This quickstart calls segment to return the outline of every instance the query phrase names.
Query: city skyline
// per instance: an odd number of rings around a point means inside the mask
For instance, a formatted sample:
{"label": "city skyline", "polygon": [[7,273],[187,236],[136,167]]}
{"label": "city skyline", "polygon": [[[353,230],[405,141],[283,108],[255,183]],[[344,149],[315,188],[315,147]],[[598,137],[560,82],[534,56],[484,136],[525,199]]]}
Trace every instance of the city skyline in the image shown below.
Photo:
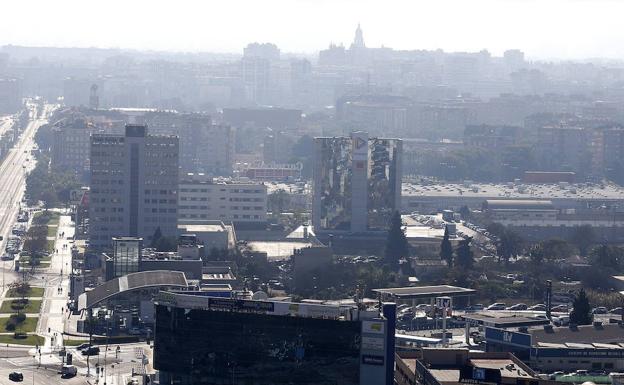
{"label": "city skyline", "polygon": [[[485,48],[497,57],[507,49],[522,49],[530,60],[609,58],[624,59],[624,48],[620,48],[624,33],[619,28],[618,16],[624,9],[624,4],[615,1],[557,0],[548,2],[509,0],[502,1],[484,0],[467,3],[453,0],[419,3],[392,1],[383,7],[372,1],[312,2],[308,0],[275,0],[260,4],[244,0],[206,5],[185,1],[175,8],[167,7],[163,1],[122,3],[116,0],[98,10],[98,17],[93,17],[78,1],[68,0],[58,4],[36,0],[28,3],[5,4],[6,14],[17,15],[28,14],[33,7],[39,11],[31,16],[31,23],[23,23],[19,17],[8,17],[0,27],[0,44],[66,47],[95,47],[185,52],[241,53],[246,44],[253,41],[275,43],[283,52],[312,54],[324,49],[331,43],[350,45],[358,22],[362,27],[367,47],[384,46],[402,50],[480,51]],[[145,13],[144,19],[134,16]]]}

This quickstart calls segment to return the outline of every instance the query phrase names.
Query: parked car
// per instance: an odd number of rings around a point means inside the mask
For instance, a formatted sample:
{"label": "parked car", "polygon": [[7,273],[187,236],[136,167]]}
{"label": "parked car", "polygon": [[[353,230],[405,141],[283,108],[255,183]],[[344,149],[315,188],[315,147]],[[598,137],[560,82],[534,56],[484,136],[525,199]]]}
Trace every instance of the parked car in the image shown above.
{"label": "parked car", "polygon": [[575,371],[574,375],[579,376],[587,376],[589,374],[588,371],[589,370],[576,370],[576,373]]}
{"label": "parked car", "polygon": [[506,304],[504,303],[495,303],[490,305],[485,309],[488,310],[505,310],[506,308]]}
{"label": "parked car", "polygon": [[513,305],[507,308],[507,310],[519,311],[523,310],[527,310],[527,305],[523,303],[519,303],[514,305]]}
{"label": "parked car", "polygon": [[14,371],[9,374],[9,380],[17,382],[19,382],[23,381],[23,375],[22,373],[17,371]]}
{"label": "parked car", "polygon": [[563,312],[567,313],[568,311],[568,307],[569,306],[561,304],[563,305],[558,305],[551,308],[551,311],[556,312]]}
{"label": "parked car", "polygon": [[482,304],[475,304],[466,307],[465,310],[466,311],[470,312],[471,311],[480,311],[484,309],[484,305]]}
{"label": "parked car", "polygon": [[568,326],[570,322],[570,317],[565,315],[563,316],[557,317],[553,317],[552,319],[552,323],[556,326]]}
{"label": "parked car", "polygon": [[608,309],[606,307],[600,306],[602,307],[597,307],[592,310],[592,314],[606,314],[608,313]]}
{"label": "parked car", "polygon": [[128,332],[129,335],[139,335],[141,334],[141,330],[139,328],[133,327],[129,329]]}
{"label": "parked car", "polygon": [[556,380],[556,378],[562,376],[566,374],[562,371],[555,371],[549,375],[549,379],[552,380]]}
{"label": "parked car", "polygon": [[414,308],[419,311],[427,312],[431,310],[431,305],[429,304],[419,304]]}
{"label": "parked car", "polygon": [[528,310],[535,311],[546,311],[546,306],[543,304],[537,304],[528,308]]}
{"label": "parked car", "polygon": [[620,307],[617,307],[610,310],[609,309],[609,313],[614,314],[622,315],[624,312],[624,308]]}

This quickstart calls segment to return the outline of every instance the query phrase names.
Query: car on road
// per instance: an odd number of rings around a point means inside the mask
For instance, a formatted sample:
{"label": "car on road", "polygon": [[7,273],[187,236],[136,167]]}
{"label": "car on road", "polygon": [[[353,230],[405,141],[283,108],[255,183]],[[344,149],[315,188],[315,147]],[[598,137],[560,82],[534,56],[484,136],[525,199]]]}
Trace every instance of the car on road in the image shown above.
{"label": "car on road", "polygon": [[23,374],[22,372],[14,371],[9,374],[9,380],[16,382],[20,382],[23,381]]}
{"label": "car on road", "polygon": [[617,307],[610,310],[609,309],[609,313],[613,314],[622,315],[624,312],[624,308],[620,307]]}
{"label": "car on road", "polygon": [[592,310],[592,314],[606,314],[608,313],[608,309],[606,307],[600,306],[601,307],[597,307]]}
{"label": "car on road", "polygon": [[81,350],[81,352],[82,354],[87,356],[98,355],[100,352],[100,348],[96,346],[92,346]]}
{"label": "car on road", "polygon": [[527,305],[523,303],[518,303],[507,308],[507,310],[518,311],[527,310]]}
{"label": "car on road", "polygon": [[63,365],[61,369],[61,377],[64,378],[69,378],[73,377],[77,375],[77,367],[73,365]]}
{"label": "car on road", "polygon": [[490,305],[485,309],[488,310],[505,310],[506,308],[506,304],[504,303],[495,303]]}
{"label": "car on road", "polygon": [[81,344],[77,346],[76,345],[76,350],[81,351],[92,346],[92,345],[88,343],[84,343],[82,344]]}
{"label": "car on road", "polygon": [[535,311],[546,311],[546,306],[543,304],[537,304],[528,308],[528,310]]}

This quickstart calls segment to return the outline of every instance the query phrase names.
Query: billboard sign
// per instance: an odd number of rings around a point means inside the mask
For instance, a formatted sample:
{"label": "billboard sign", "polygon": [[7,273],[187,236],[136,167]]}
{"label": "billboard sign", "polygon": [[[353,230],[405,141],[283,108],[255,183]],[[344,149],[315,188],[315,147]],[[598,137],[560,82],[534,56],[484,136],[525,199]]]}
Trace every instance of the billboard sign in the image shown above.
{"label": "billboard sign", "polygon": [[531,335],[526,333],[522,333],[508,330],[491,327],[485,327],[485,338],[486,342],[513,346],[530,349],[531,345]]}
{"label": "billboard sign", "polygon": [[362,350],[384,351],[384,338],[380,337],[373,337],[363,336],[361,340],[361,346]]}
{"label": "billboard sign", "polygon": [[383,366],[385,361],[384,356],[374,355],[362,355],[362,364],[368,365]]}
{"label": "billboard sign", "polygon": [[384,326],[385,326],[383,321],[363,321],[362,324],[362,333],[382,334],[383,336],[384,332]]}

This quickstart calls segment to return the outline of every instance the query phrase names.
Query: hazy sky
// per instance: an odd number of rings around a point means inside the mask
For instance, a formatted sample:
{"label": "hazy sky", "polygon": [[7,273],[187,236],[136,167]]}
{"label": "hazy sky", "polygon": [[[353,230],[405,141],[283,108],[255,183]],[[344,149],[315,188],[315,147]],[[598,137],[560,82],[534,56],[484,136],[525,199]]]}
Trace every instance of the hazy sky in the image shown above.
{"label": "hazy sky", "polygon": [[1,0],[0,44],[59,46],[88,46],[191,51],[238,52],[250,41],[273,42],[286,52],[313,52],[327,47],[330,42],[350,44],[358,21],[362,26],[367,46],[386,46],[398,49],[443,49],[447,51],[477,51],[485,48],[498,55],[507,48],[520,48],[531,58],[578,58],[595,57],[624,58],[624,1],[615,0],[306,0],[29,0]]}

